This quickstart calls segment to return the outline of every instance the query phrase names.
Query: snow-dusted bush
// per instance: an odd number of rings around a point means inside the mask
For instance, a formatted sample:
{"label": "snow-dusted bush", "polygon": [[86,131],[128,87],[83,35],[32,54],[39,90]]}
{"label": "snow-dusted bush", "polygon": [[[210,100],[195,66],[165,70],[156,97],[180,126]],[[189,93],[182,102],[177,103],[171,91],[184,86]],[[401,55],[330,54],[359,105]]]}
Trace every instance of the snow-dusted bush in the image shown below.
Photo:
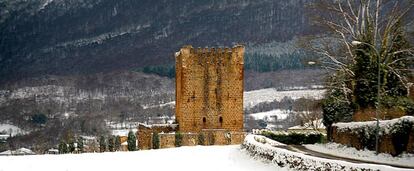
{"label": "snow-dusted bush", "polygon": [[315,131],[316,132],[280,132],[282,133],[276,132],[272,132],[267,131],[260,133],[265,136],[267,136],[266,137],[276,141],[281,142],[285,144],[297,144],[295,145],[304,144],[313,144],[322,142],[324,135],[320,133]]}
{"label": "snow-dusted bush", "polygon": [[275,147],[282,144],[267,138],[263,136],[253,135],[247,135],[241,149],[245,149],[248,153],[256,158],[266,160],[281,167],[286,167],[295,170],[317,170],[322,171],[326,170],[333,171],[368,171],[379,170],[380,168],[376,166],[350,163],[342,161],[325,159],[306,155],[301,153],[294,152],[284,149]]}

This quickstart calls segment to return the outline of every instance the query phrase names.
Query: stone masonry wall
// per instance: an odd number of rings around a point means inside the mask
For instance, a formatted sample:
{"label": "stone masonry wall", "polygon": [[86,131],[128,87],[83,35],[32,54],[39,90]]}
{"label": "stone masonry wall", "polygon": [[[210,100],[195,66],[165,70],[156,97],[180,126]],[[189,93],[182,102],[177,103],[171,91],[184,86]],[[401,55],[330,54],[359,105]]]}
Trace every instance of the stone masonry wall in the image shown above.
{"label": "stone masonry wall", "polygon": [[175,134],[171,133],[160,133],[162,134],[157,134],[159,135],[160,143],[160,148],[171,148],[175,147]]}
{"label": "stone masonry wall", "polygon": [[[182,146],[186,146],[207,145],[231,145],[242,144],[246,135],[244,132],[231,132],[223,130],[204,130],[199,133],[182,133]],[[160,144],[159,148],[171,148],[175,147],[175,135],[174,131],[169,133],[159,133]],[[143,144],[139,142],[140,149],[152,149],[152,133],[150,133],[148,140]],[[199,137],[201,133],[204,137],[204,143],[199,145]]]}
{"label": "stone masonry wall", "polygon": [[244,46],[236,46],[232,48],[204,49],[199,48],[195,49],[190,46],[186,46],[176,53],[176,120],[179,125],[179,132],[190,132],[197,133],[204,129],[225,129],[231,131],[243,131],[243,64]]}
{"label": "stone masonry wall", "polygon": [[[353,132],[355,133],[349,131],[343,132],[338,131],[336,126],[333,126],[332,138],[333,142],[345,145],[351,147],[353,147],[359,150],[363,150],[365,148],[362,143],[360,139],[356,137],[359,137],[358,133]],[[391,135],[381,135],[379,139],[379,152],[382,153],[388,153],[394,155],[396,154],[395,148],[393,144]],[[406,151],[409,153],[414,153],[414,130],[412,130],[409,135],[409,138]]]}
{"label": "stone masonry wall", "polygon": [[152,126],[147,125],[139,124],[137,134],[136,136],[138,140],[138,149],[142,150],[147,149],[151,149],[152,147],[152,133],[156,132],[157,133],[165,132],[166,133],[171,132],[175,132],[176,130],[176,126],[178,126],[174,124],[170,125],[166,124],[156,125],[150,125]]}

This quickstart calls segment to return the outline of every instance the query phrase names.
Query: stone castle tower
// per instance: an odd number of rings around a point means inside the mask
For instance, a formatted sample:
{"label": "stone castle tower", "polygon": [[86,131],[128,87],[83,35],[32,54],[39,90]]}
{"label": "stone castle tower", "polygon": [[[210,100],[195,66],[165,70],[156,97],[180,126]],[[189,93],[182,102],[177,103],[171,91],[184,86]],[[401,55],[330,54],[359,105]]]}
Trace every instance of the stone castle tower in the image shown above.
{"label": "stone castle tower", "polygon": [[205,48],[201,48],[195,49],[190,46],[186,46],[176,53],[176,120],[179,126],[179,132],[200,132],[203,130],[208,130],[219,129],[231,131],[243,131],[243,93],[244,47],[239,45],[232,48],[213,48],[209,49]]}

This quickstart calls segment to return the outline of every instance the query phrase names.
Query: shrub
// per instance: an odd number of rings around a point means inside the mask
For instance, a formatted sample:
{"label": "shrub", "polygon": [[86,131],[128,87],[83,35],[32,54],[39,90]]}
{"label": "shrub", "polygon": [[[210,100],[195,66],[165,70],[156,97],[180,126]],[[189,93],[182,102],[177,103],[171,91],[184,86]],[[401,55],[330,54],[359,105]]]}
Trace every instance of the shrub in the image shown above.
{"label": "shrub", "polygon": [[398,108],[405,112],[406,115],[413,116],[414,114],[414,104],[413,100],[407,97],[396,97],[386,96],[381,99],[381,103],[382,107],[384,107],[388,109],[393,108]]}
{"label": "shrub", "polygon": [[75,151],[75,147],[74,142],[69,142],[68,144],[69,148],[68,146],[68,151],[69,153],[73,153]]}
{"label": "shrub", "polygon": [[182,139],[183,137],[181,133],[180,132],[176,132],[175,135],[175,146],[178,147],[182,146]]}
{"label": "shrub", "polygon": [[108,150],[112,152],[115,151],[115,143],[114,136],[110,136],[112,137],[109,137],[108,142]]}
{"label": "shrub", "polygon": [[403,120],[404,121],[395,124],[391,131],[392,141],[396,154],[394,155],[398,155],[400,154],[404,151],[406,151],[409,139],[409,135],[411,130],[413,126],[413,124],[414,123]]}
{"label": "shrub", "polygon": [[60,142],[58,149],[60,154],[63,154],[68,153],[68,148],[66,143],[64,142]]}
{"label": "shrub", "polygon": [[211,132],[209,132],[208,135],[208,145],[214,145],[215,143],[215,138],[213,133]]}
{"label": "shrub", "polygon": [[262,135],[273,140],[286,144],[293,144],[297,145],[306,144],[311,144],[320,143],[323,141],[324,137],[324,135],[320,133],[295,133],[297,132],[292,133],[276,134],[272,132],[263,132]]}
{"label": "shrub", "polygon": [[81,137],[79,137],[77,141],[77,146],[79,150],[79,151],[81,154],[84,150],[84,139]]}
{"label": "shrub", "polygon": [[128,140],[127,138],[128,146],[128,151],[134,151],[138,150],[136,148],[136,137],[134,133],[135,132],[130,131],[128,134]]}
{"label": "shrub", "polygon": [[121,149],[121,141],[120,136],[116,136],[115,139],[115,150],[117,151]]}
{"label": "shrub", "polygon": [[155,132],[152,134],[152,141],[153,147],[151,148],[155,149],[159,149],[160,147],[160,141],[159,134]]}
{"label": "shrub", "polygon": [[101,136],[99,142],[99,146],[100,152],[105,152],[106,150],[107,144],[104,136]]}

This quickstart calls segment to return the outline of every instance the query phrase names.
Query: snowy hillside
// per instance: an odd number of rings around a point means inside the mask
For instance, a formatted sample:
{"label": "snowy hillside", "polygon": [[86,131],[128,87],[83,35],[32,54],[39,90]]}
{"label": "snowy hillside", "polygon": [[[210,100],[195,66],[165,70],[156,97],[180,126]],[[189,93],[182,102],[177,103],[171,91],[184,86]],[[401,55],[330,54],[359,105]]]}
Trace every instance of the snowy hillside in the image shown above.
{"label": "snowy hillside", "polygon": [[299,90],[281,91],[277,91],[277,90],[273,88],[268,88],[270,89],[263,89],[245,92],[244,95],[244,109],[249,108],[263,102],[270,102],[276,100],[276,101],[280,101],[284,98],[286,97],[294,99],[304,98],[313,99],[322,99],[324,92],[325,94],[325,90],[321,89],[315,90]]}
{"label": "snowy hillside", "polygon": [[287,118],[289,114],[289,112],[284,110],[276,109],[271,111],[263,112],[251,114],[249,115],[251,116],[255,119],[257,120],[262,119],[269,118],[267,119],[273,120],[271,119],[275,117],[279,120],[282,120]]}
{"label": "snowy hillside", "polygon": [[3,132],[7,134],[11,134],[11,136],[14,136],[20,134],[26,134],[27,132],[14,125],[3,123],[5,124],[0,124],[0,132]]}
{"label": "snowy hillside", "polygon": [[255,160],[243,151],[240,151],[238,144],[231,146],[207,146],[185,147],[156,150],[149,150],[133,152],[123,152],[78,154],[56,155],[13,156],[9,157],[0,157],[1,162],[0,167],[0,171],[26,171],[30,170],[55,171],[103,170],[192,170],[205,171],[226,170],[249,171],[253,170],[258,171],[272,171],[276,169],[276,166]]}
{"label": "snowy hillside", "polygon": [[[244,94],[244,109],[248,108],[253,107],[259,103],[275,101],[280,101],[284,98],[290,98],[294,100],[297,99],[301,98],[314,99],[318,100],[323,98],[323,94],[325,93],[325,89],[307,89],[293,90],[279,91],[274,88],[269,88],[265,89],[262,89],[250,91],[245,91]],[[150,106],[144,106],[144,108],[151,108],[169,106],[173,106],[175,105],[175,101],[170,101],[172,102],[163,103],[158,105]]]}

